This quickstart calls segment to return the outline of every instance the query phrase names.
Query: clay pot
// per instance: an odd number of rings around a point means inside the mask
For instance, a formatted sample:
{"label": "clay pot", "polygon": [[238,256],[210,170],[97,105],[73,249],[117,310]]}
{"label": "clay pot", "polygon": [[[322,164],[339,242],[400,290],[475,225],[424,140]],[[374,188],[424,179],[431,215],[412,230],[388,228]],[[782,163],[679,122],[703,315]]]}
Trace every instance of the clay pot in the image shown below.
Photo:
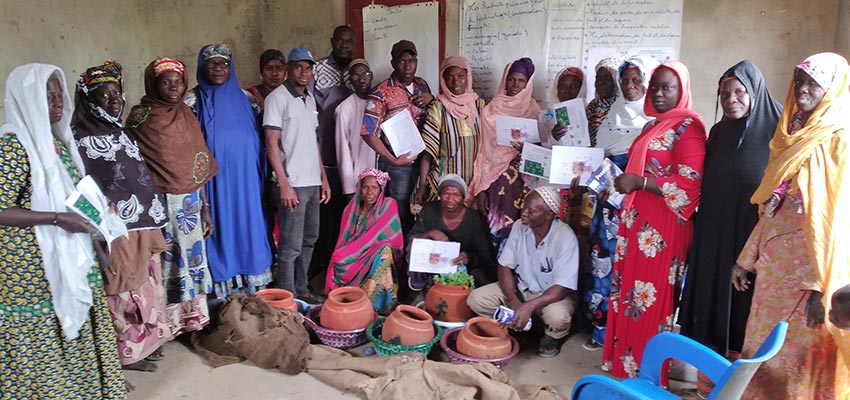
{"label": "clay pot", "polygon": [[444,322],[464,322],[473,317],[473,313],[467,304],[467,298],[471,292],[470,288],[462,286],[451,286],[435,283],[428,292],[425,301],[425,309],[434,319]]}
{"label": "clay pot", "polygon": [[375,318],[375,312],[371,303],[365,291],[358,287],[340,287],[331,291],[328,295],[327,299],[323,304],[320,314],[320,322],[322,326],[330,329],[344,331],[362,329],[366,328]]}
{"label": "clay pot", "polygon": [[466,326],[462,329],[458,335],[456,344],[458,352],[470,357],[482,359],[492,359],[504,357],[510,353],[512,349],[512,342],[508,334],[507,329],[499,326],[498,322],[489,318],[481,317],[476,317],[469,320]]}
{"label": "clay pot", "polygon": [[382,331],[382,335],[383,340],[389,343],[410,346],[425,343],[434,338],[435,332],[432,321],[432,317],[424,310],[408,305],[399,305],[387,318],[383,325]]}
{"label": "clay pot", "polygon": [[292,293],[283,289],[278,289],[271,288],[265,289],[256,292],[256,296],[262,298],[272,306],[277,308],[288,309],[298,312],[298,308]]}

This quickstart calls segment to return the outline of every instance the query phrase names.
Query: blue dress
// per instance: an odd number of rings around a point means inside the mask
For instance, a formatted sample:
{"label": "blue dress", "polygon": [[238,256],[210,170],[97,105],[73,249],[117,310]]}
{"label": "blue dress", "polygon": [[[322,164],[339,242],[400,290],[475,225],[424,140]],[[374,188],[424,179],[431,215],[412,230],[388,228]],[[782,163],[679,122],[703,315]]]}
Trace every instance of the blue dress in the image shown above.
{"label": "blue dress", "polygon": [[226,82],[220,85],[214,85],[207,80],[204,68],[202,48],[198,58],[197,80],[199,84],[186,97],[185,101],[197,115],[208,147],[218,163],[218,174],[205,185],[215,229],[206,244],[209,266],[213,279],[216,296],[221,299],[234,292],[249,293],[268,284],[271,280],[272,253],[262,204],[264,180],[268,169],[257,120],[251,104],[237,82],[232,61],[229,67],[230,73]]}

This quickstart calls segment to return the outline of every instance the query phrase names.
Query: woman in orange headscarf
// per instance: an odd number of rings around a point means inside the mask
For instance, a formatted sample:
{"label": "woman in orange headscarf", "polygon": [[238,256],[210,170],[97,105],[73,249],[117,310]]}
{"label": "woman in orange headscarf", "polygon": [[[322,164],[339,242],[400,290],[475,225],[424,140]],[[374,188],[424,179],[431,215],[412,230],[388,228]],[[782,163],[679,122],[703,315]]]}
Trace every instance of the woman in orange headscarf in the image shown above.
{"label": "woman in orange headscarf", "polygon": [[796,67],[783,112],[770,145],[771,153],[764,177],[750,201],[760,205],[761,216],[733,270],[733,283],[739,291],[749,287],[745,271],[758,273],[742,352],[744,357],[752,357],[760,343],[778,321],[788,319],[788,339],[777,356],[763,365],[755,375],[744,397],[754,399],[850,399],[850,332],[841,330],[825,318],[831,307],[828,301],[837,290],[850,282],[850,252],[847,247],[850,230],[850,185],[843,184],[843,178],[850,173],[847,129],[850,124],[847,115],[850,110],[850,69],[846,60],[833,52],[812,55]]}
{"label": "woman in orange headscarf", "polygon": [[655,118],[635,140],[629,152],[626,172],[615,179],[615,189],[627,194],[622,206],[612,278],[606,336],[604,341],[603,368],[608,368],[615,377],[636,377],[644,348],[651,337],[660,332],[673,330],[674,292],[685,266],[685,259],[692,235],[692,215],[699,204],[706,135],[705,125],[700,116],[692,110],[689,71],[682,63],[671,61],[658,66],[652,74],[644,102],[644,114]]}
{"label": "woman in orange headscarf", "polygon": [[497,94],[481,112],[481,128],[478,154],[474,163],[473,178],[469,185],[467,204],[475,203],[476,208],[487,214],[494,243],[498,246],[508,237],[512,223],[519,218],[522,207],[522,201],[530,189],[523,180],[519,172],[520,153],[517,146],[502,146],[497,144],[495,120],[497,115],[536,119],[540,112],[540,108],[532,96],[535,66],[530,58],[522,58],[506,65]]}

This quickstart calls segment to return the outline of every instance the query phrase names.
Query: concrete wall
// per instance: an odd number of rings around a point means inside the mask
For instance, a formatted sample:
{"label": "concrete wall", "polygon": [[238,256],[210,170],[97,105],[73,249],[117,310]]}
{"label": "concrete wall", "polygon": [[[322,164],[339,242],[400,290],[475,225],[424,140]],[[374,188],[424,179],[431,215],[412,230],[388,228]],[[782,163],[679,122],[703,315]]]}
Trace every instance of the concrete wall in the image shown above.
{"label": "concrete wall", "polygon": [[[201,0],[164,1],[160,0],[78,0],[74,1],[46,0],[25,1],[3,0],[0,9],[4,24],[0,28],[0,46],[5,54],[0,60],[0,89],[5,89],[5,78],[15,66],[30,62],[54,63],[64,69],[71,85],[81,70],[111,57],[125,65],[128,104],[135,104],[143,93],[142,71],[156,57],[166,56],[177,57],[187,63],[193,81],[198,50],[206,43],[222,40],[234,46],[237,75],[243,87],[259,82],[257,58],[265,48],[278,48],[285,52],[293,46],[307,46],[317,58],[328,54],[331,29],[345,21],[345,0],[243,0],[239,1]],[[710,122],[713,117],[717,79],[729,66],[747,57],[763,70],[771,90],[780,101],[784,101],[793,66],[807,56],[822,51],[838,51],[847,56],[850,49],[850,0],[811,0],[804,2],[792,0],[685,0],[681,60],[691,68],[696,109]],[[461,0],[447,0],[446,55],[458,53],[458,27]]]}
{"label": "concrete wall", "polygon": [[[334,26],[344,23],[345,0],[242,0],[238,1],[192,0],[169,1],[155,0],[32,0],[1,0],[0,7],[3,23],[0,27],[0,48],[3,52],[0,63],[0,90],[5,94],[5,80],[11,70],[21,64],[36,62],[55,64],[65,71],[70,91],[80,72],[109,58],[117,59],[125,68],[125,81],[128,107],[138,102],[143,93],[143,70],[153,59],[166,56],[176,57],[185,62],[193,85],[198,51],[209,42],[224,42],[233,46],[235,65],[240,84],[244,87],[259,83],[258,58],[263,49],[274,47],[286,53],[291,47],[302,46],[310,48],[316,57],[322,57],[330,51],[329,39]],[[5,120],[5,113],[0,113],[0,120]]]}

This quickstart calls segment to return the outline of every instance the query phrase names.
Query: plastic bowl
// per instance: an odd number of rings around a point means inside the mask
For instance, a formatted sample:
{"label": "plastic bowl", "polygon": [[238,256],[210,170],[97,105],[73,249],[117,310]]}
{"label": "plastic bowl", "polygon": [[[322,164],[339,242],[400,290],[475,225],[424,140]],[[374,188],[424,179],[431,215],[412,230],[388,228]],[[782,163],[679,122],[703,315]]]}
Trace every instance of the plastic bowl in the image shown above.
{"label": "plastic bowl", "polygon": [[366,333],[367,328],[343,331],[326,328],[320,325],[320,315],[322,306],[320,305],[309,310],[306,315],[305,321],[305,325],[315,333],[321,343],[336,348],[345,350],[356,347],[368,341]]}
{"label": "plastic bowl", "polygon": [[394,344],[384,341],[381,336],[382,329],[386,318],[382,317],[371,323],[366,330],[366,334],[373,345],[377,354],[384,356],[394,355],[406,352],[418,352],[427,356],[434,344],[440,340],[443,330],[439,325],[432,323],[435,330],[435,334],[434,338],[427,342],[416,345],[406,346],[398,344]]}

